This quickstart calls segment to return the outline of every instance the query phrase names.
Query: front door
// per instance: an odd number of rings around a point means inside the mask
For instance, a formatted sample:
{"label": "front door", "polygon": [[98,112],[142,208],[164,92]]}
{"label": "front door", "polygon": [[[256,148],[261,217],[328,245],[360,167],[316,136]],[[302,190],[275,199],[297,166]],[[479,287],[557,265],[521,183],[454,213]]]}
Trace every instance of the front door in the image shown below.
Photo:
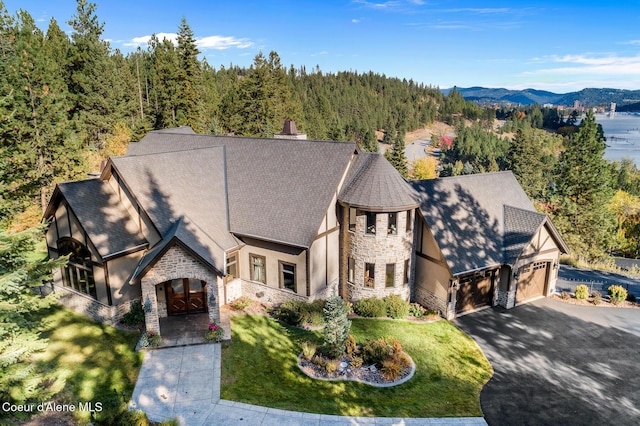
{"label": "front door", "polygon": [[165,287],[167,291],[168,311],[168,315],[177,315],[191,313],[207,312],[207,308],[205,287],[206,283],[200,280],[184,278],[182,279],[176,279],[169,281]]}

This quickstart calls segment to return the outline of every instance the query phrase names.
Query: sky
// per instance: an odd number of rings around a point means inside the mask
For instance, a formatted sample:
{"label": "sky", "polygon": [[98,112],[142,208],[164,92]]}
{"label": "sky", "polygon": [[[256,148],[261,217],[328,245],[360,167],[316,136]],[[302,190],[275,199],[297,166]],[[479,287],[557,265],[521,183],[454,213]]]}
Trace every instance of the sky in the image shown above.
{"label": "sky", "polygon": [[[249,66],[258,52],[277,51],[284,66],[305,67],[309,72],[317,66],[324,72],[354,71],[379,73],[442,88],[479,86],[518,89],[530,88],[565,93],[588,88],[610,88],[640,90],[640,0],[562,2],[522,0],[518,2],[473,1],[383,0],[278,0],[268,1],[234,0],[169,1],[157,0],[98,0],[96,14],[104,26],[103,38],[109,41],[112,48],[127,53],[139,47],[144,49],[151,33],[173,39],[183,16],[193,31],[201,54],[213,68],[232,65]],[[5,7],[12,16],[20,8],[28,11],[44,30],[54,17],[63,30],[72,32],[67,22],[76,12],[76,2],[72,0],[4,0]]]}

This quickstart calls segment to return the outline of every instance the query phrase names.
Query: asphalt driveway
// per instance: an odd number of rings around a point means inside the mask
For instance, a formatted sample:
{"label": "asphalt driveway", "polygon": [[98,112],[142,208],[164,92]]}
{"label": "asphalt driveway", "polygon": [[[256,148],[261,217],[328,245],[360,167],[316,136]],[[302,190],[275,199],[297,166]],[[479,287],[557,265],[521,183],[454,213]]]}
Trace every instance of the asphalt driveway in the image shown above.
{"label": "asphalt driveway", "polygon": [[456,323],[477,342],[494,368],[494,375],[481,391],[481,406],[488,425],[623,425],[640,424],[640,309],[630,309],[595,307],[580,307],[545,298],[508,310],[496,308],[473,313],[457,319]]}

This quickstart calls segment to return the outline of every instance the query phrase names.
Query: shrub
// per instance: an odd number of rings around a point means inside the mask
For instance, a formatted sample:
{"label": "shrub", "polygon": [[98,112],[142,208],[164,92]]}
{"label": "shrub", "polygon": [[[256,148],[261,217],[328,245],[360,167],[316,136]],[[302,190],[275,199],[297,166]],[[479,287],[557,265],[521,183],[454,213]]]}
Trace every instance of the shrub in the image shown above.
{"label": "shrub", "polygon": [[417,303],[411,303],[409,309],[409,314],[416,318],[422,318],[427,312],[427,310],[419,304]]}
{"label": "shrub", "polygon": [[354,356],[349,363],[350,367],[356,369],[361,367],[363,363],[363,358],[359,356]]}
{"label": "shrub", "polygon": [[561,294],[561,298],[564,300],[566,300],[570,299],[570,294],[565,291],[564,290]]}
{"label": "shrub", "polygon": [[327,363],[327,360],[323,357],[319,355],[317,355],[312,358],[311,362],[321,368],[325,368]]}
{"label": "shrub", "polygon": [[327,373],[331,374],[336,372],[338,369],[340,362],[340,360],[336,359],[331,359],[333,360],[328,360],[325,365],[325,370],[326,368]]}
{"label": "shrub", "polygon": [[130,307],[130,311],[125,314],[122,319],[123,323],[131,326],[138,325],[144,322],[145,318],[145,314],[142,305],[141,301],[138,300],[131,303]]}
{"label": "shrub", "polygon": [[627,296],[627,290],[623,287],[619,285],[613,285],[608,288],[608,293],[611,298],[611,303],[616,305],[626,300]]}
{"label": "shrub", "polygon": [[349,334],[349,335],[345,343],[345,352],[350,355],[357,353],[357,345],[355,339],[353,335]]}
{"label": "shrub", "polygon": [[316,300],[311,303],[300,301],[289,300],[282,303],[279,307],[272,311],[272,315],[277,319],[289,325],[298,326],[306,324],[319,325],[323,324],[323,309],[325,304],[325,300]]}
{"label": "shrub", "polygon": [[410,304],[406,301],[399,295],[389,295],[383,299],[385,306],[387,315],[392,318],[397,319],[401,319],[406,318],[409,314]]}
{"label": "shrub", "polygon": [[438,310],[433,309],[429,309],[426,314],[426,317],[429,318],[438,318],[440,315],[438,311]]}
{"label": "shrub", "polygon": [[316,353],[317,349],[317,345],[311,342],[306,341],[301,344],[302,353],[304,358],[308,360],[311,360]]}
{"label": "shrub", "polygon": [[602,301],[602,295],[599,293],[601,292],[595,292],[591,294],[592,298],[591,303],[592,303],[597,306],[598,305],[600,305]]}
{"label": "shrub", "polygon": [[389,347],[385,339],[381,338],[380,339],[369,341],[362,345],[362,353],[363,361],[368,364],[375,364],[378,366],[380,366],[383,360],[389,357],[391,352]]}
{"label": "shrub", "polygon": [[394,357],[388,358],[382,361],[381,373],[385,379],[393,381],[397,380],[403,368],[402,364],[399,360]]}
{"label": "shrub", "polygon": [[346,305],[343,299],[339,295],[328,299],[324,306],[323,317],[325,323],[324,332],[324,344],[328,347],[329,353],[335,357],[341,356],[345,351],[345,343],[348,339],[351,326],[351,321],[348,320],[348,313]]}
{"label": "shrub", "polygon": [[230,305],[233,309],[241,311],[245,309],[251,305],[252,301],[251,299],[246,296],[242,296],[237,299],[231,302]]}
{"label": "shrub", "polygon": [[373,318],[378,317],[385,317],[387,312],[386,305],[383,300],[378,298],[373,297],[371,298],[367,298],[361,299],[357,301],[353,304],[353,309],[356,314],[365,317]]}
{"label": "shrub", "polygon": [[144,348],[149,347],[159,347],[162,342],[161,336],[157,333],[151,330],[152,331],[146,331],[142,336],[140,342],[140,346]]}
{"label": "shrub", "polygon": [[576,287],[575,291],[575,295],[576,299],[583,300],[587,299],[589,294],[588,289],[588,288],[585,284],[581,284]]}
{"label": "shrub", "polygon": [[411,359],[407,353],[403,352],[394,355],[394,356],[403,367],[403,368],[407,368],[411,367],[412,363]]}
{"label": "shrub", "polygon": [[393,354],[398,354],[402,352],[403,350],[402,346],[398,340],[394,338],[390,338],[389,341],[389,343],[391,346]]}
{"label": "shrub", "polygon": [[636,296],[632,294],[628,294],[626,300],[630,302],[635,303],[637,299],[636,300]]}

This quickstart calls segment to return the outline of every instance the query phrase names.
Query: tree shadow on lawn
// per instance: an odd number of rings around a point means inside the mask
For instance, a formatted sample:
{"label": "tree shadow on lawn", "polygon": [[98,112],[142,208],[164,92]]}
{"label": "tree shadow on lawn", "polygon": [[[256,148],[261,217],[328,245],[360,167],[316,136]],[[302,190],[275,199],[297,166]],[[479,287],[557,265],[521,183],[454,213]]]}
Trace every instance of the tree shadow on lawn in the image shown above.
{"label": "tree shadow on lawn", "polygon": [[[232,343],[223,345],[222,368],[222,398],[275,408],[316,413],[352,416],[403,417],[481,416],[478,396],[481,388],[491,375],[490,366],[475,343],[447,321],[419,324],[389,320],[353,320],[352,332],[359,344],[366,339],[393,336],[401,342],[405,351],[411,355],[417,367],[415,376],[404,384],[387,388],[378,388],[356,382],[315,380],[302,373],[297,365],[297,357],[300,352],[300,344],[307,340],[322,344],[322,331],[313,332],[286,327],[269,318],[258,316],[239,316],[232,319]],[[437,346],[447,350],[433,350]]]}
{"label": "tree shadow on lawn", "polygon": [[460,317],[456,322],[476,340],[495,369],[495,374],[481,392],[481,403],[485,418],[490,425],[538,425],[543,424],[566,425],[603,425],[640,424],[640,387],[636,378],[640,375],[639,354],[640,338],[615,328],[602,326],[553,310],[529,304],[519,306],[509,311],[495,308]]}
{"label": "tree shadow on lawn", "polygon": [[52,399],[60,403],[73,404],[76,410],[75,417],[89,421],[90,412],[77,412],[79,403],[102,403],[103,412],[95,414],[96,420],[113,413],[129,400],[133,392],[144,354],[134,350],[139,333],[124,332],[109,326],[96,323],[87,318],[55,305],[46,316],[46,325],[42,336],[50,339],[45,351],[34,356],[39,371],[43,371],[48,378],[48,384],[56,393]]}

